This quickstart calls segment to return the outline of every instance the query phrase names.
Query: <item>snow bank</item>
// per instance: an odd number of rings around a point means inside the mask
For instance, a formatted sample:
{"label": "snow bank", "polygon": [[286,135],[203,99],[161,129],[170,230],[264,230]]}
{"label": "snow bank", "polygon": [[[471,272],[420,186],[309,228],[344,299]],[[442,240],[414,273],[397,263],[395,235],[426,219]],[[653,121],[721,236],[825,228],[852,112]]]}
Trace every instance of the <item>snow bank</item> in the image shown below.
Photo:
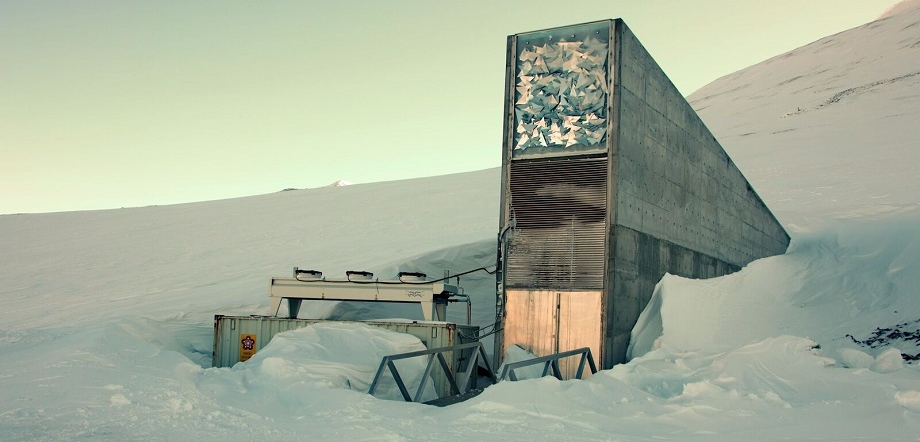
{"label": "snow bank", "polygon": [[600,373],[586,382],[590,382],[601,376],[610,376],[651,395],[660,408],[654,420],[679,427],[683,435],[703,436],[708,440],[737,440],[740,428],[743,434],[756,434],[755,440],[772,440],[788,438],[799,440],[849,440],[860,438],[883,440],[904,440],[914,438],[913,432],[920,430],[920,420],[902,411],[915,408],[915,389],[920,381],[920,371],[911,369],[881,373],[864,369],[844,369],[834,363],[814,340],[788,335],[768,338],[722,351],[681,351],[663,346],[614,369]]}
{"label": "snow bank", "polygon": [[914,212],[882,220],[839,221],[837,226],[815,234],[795,237],[787,255],[758,260],[736,274],[709,280],[691,280],[667,274],[658,285],[652,299],[633,331],[630,356],[637,357],[661,347],[676,351],[722,351],[780,335],[795,335],[813,339],[831,356],[840,348],[852,348],[876,354],[893,345],[910,355],[920,352],[920,342],[906,333],[892,333],[891,337],[868,340],[875,329],[913,324],[920,318],[920,297],[916,297],[916,288],[920,286],[920,213]]}
{"label": "snow bank", "polygon": [[[323,323],[309,326],[305,328],[277,334],[268,345],[254,355],[250,360],[236,364],[232,371],[242,372],[243,379],[249,385],[271,385],[272,390],[277,389],[296,396],[294,390],[303,385],[348,389],[367,393],[382,359],[385,356],[427,349],[416,336],[390,331],[367,325],[348,323]],[[395,362],[408,389],[413,393],[417,389],[427,362],[425,356]],[[388,370],[381,380],[376,397],[402,401],[401,395],[391,375]],[[429,387],[425,400],[435,399],[435,393]]]}

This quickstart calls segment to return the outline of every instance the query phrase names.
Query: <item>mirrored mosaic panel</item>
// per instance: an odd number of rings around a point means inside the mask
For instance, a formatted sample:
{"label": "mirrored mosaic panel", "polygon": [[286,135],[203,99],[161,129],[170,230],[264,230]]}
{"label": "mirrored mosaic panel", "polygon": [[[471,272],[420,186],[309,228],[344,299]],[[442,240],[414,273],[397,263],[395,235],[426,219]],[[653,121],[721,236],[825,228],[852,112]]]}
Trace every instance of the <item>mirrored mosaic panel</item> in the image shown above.
{"label": "mirrored mosaic panel", "polygon": [[527,34],[517,35],[514,137],[513,157],[549,154],[560,154],[590,151],[602,151],[606,148],[608,83],[607,72],[610,21],[605,21]]}

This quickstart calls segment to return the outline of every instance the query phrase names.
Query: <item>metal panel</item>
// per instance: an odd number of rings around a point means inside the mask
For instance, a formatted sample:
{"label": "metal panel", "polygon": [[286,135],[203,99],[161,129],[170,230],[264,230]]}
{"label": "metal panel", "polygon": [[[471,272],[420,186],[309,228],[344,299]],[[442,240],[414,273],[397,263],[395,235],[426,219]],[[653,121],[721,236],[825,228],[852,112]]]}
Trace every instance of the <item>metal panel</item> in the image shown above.
{"label": "metal panel", "polygon": [[512,36],[513,51],[509,51],[509,67],[513,68],[514,88],[506,92],[506,100],[513,106],[514,114],[511,131],[513,138],[511,154],[514,158],[569,155],[591,152],[602,152],[606,150],[609,87],[608,62],[611,20],[534,32]]}
{"label": "metal panel", "polygon": [[[602,334],[601,302],[602,296],[600,291],[593,292],[560,292],[559,323],[559,338],[558,351],[565,351],[585,347],[589,347],[598,360],[603,360],[601,341]],[[577,371],[579,362],[578,358],[567,358],[559,361],[560,367],[563,373],[570,377]]]}
{"label": "metal panel", "polygon": [[327,279],[303,280],[296,278],[274,277],[271,282],[269,295],[271,299],[270,313],[277,316],[283,299],[288,301],[289,317],[296,317],[301,300],[359,301],[380,302],[421,303],[423,316],[428,321],[435,319],[441,321],[445,319],[445,311],[449,296],[462,294],[458,286],[435,282],[426,282],[382,281],[377,280],[358,283],[349,279]]}
{"label": "metal panel", "polygon": [[550,160],[511,163],[509,184],[512,222],[516,225],[508,247],[506,284],[508,288],[587,289],[602,289],[605,264],[607,189],[607,158],[594,159]]}
{"label": "metal panel", "polygon": [[556,308],[556,292],[543,290],[510,290],[506,291],[506,308],[507,316],[503,325],[504,341],[504,346],[501,350],[502,355],[512,345],[517,345],[539,356],[543,356],[555,353],[557,349],[555,312]]}
{"label": "metal panel", "polygon": [[[600,355],[601,347],[601,291],[569,291],[565,292],[548,290],[507,290],[506,295],[507,316],[504,326],[504,345],[502,353],[511,345],[517,345],[539,356],[543,356],[589,346],[594,354]],[[574,358],[560,360],[560,367],[565,377],[572,377],[578,368],[578,361]]]}
{"label": "metal panel", "polygon": [[[257,334],[256,352],[266,346],[274,335],[281,332],[303,328],[312,324],[328,322],[350,322],[348,321],[331,321],[316,319],[297,319],[262,316],[230,316],[216,315],[215,320],[215,342],[212,365],[216,367],[229,367],[240,361],[240,347],[239,338],[244,334]],[[472,341],[464,336],[477,336],[479,327],[442,322],[400,322],[378,321],[353,321],[386,329],[393,331],[410,334],[417,337],[428,347],[440,347],[452,345],[456,342]]]}

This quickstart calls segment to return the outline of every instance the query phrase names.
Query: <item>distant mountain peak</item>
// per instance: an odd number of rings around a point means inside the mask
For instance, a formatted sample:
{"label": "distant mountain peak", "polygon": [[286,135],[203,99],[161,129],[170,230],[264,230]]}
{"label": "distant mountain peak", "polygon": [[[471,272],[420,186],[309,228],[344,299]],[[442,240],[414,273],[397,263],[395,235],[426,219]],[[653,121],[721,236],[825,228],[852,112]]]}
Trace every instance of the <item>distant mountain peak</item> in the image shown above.
{"label": "distant mountain peak", "polygon": [[343,180],[338,180],[324,187],[342,187],[352,185],[353,183],[349,181]]}
{"label": "distant mountain peak", "polygon": [[920,8],[920,0],[903,0],[886,9],[883,13],[876,18],[876,20],[880,20],[886,18],[894,16],[909,10]]}

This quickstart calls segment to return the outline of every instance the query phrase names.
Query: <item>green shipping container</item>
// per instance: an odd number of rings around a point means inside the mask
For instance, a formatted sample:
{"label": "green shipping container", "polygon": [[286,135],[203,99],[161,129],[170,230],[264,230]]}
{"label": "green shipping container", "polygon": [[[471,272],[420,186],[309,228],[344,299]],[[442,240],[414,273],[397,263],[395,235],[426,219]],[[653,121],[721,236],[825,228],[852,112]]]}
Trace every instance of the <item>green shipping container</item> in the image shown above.
{"label": "green shipping container", "polygon": [[[331,322],[357,322],[415,336],[429,349],[475,342],[479,332],[479,326],[461,325],[445,322],[423,321],[332,321],[317,319],[297,319],[268,316],[233,316],[215,315],[214,325],[215,329],[213,355],[213,367],[229,367],[246,360],[268,344],[274,335],[282,332],[306,327],[312,324]],[[467,350],[458,355],[448,352],[444,354],[454,376],[460,370],[464,369],[469,358],[472,354],[472,350]],[[443,396],[449,393],[449,386],[441,371],[437,370],[432,373],[434,384],[439,394]]]}

